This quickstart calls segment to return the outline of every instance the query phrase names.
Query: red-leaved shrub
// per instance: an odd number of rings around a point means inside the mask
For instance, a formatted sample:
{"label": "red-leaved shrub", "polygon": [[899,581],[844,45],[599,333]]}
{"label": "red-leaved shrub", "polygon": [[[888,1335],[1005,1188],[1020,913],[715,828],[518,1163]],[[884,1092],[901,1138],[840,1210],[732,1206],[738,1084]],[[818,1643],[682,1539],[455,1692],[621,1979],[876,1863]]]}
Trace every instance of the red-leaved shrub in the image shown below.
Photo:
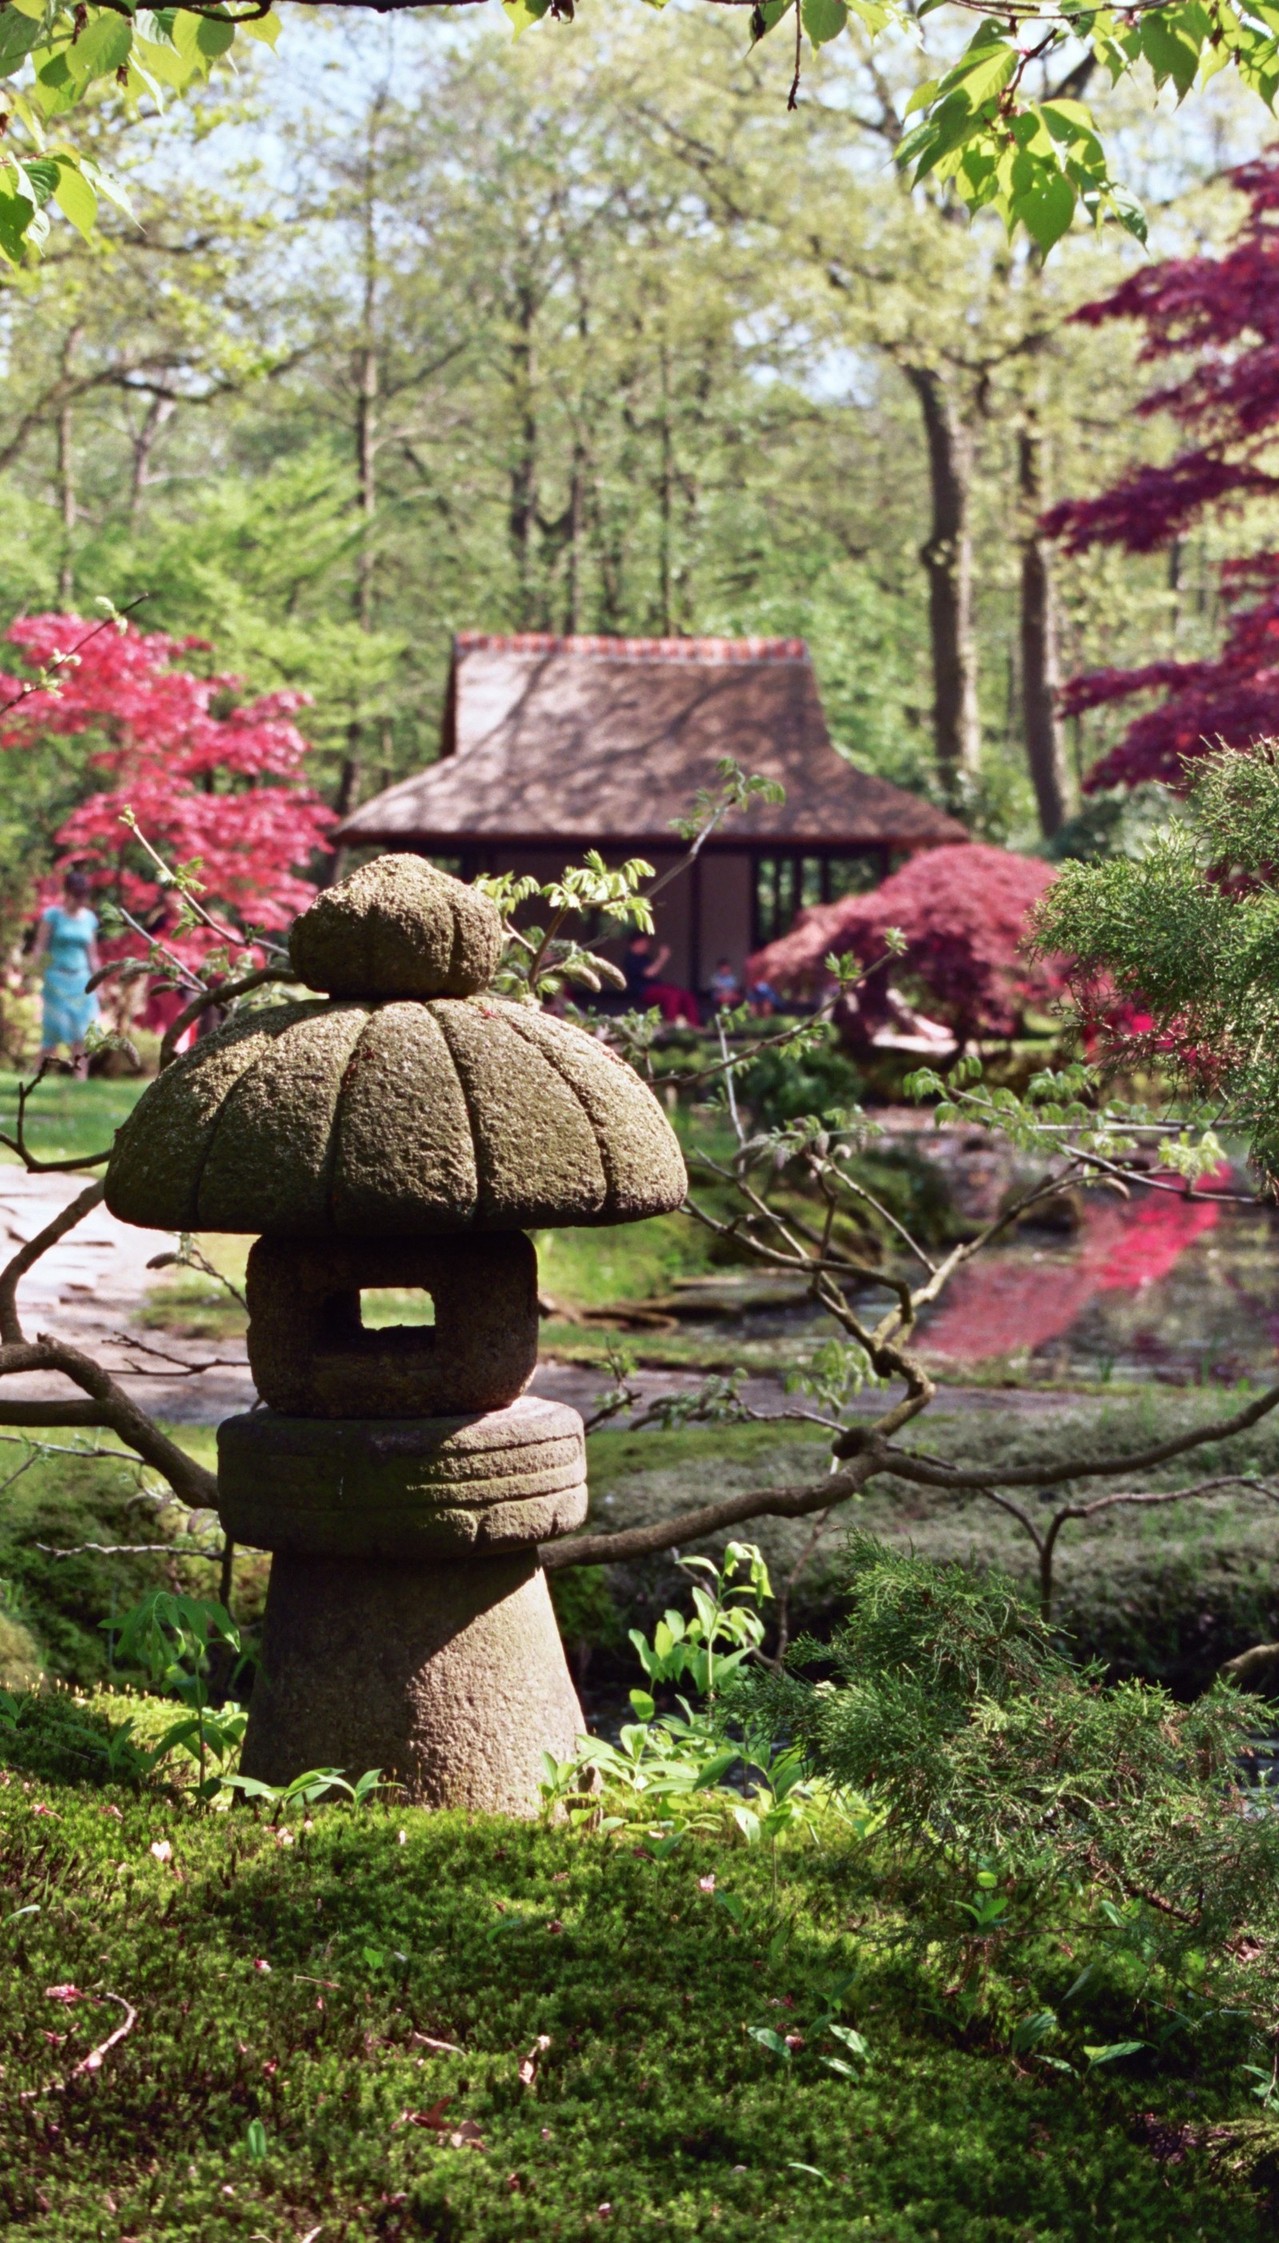
{"label": "red-leaved shrub", "polygon": [[[179,665],[182,656],[206,650],[204,642],[134,628],[98,630],[73,614],[20,617],[5,634],[22,659],[28,682],[82,640],[75,662],[56,668],[52,685],[27,693],[0,720],[0,749],[19,755],[52,735],[85,741],[88,768],[102,780],[63,823],[56,837],[60,872],[75,863],[146,925],[162,899],[154,868],[120,819],[131,809],[143,833],[172,865],[202,859],[200,878],[211,902],[248,924],[282,929],[315,893],[305,871],[315,851],[324,849],[332,815],[301,776],[308,744],[293,719],[307,697],[284,691],[244,699],[240,680],[230,675],[203,676]],[[178,944],[192,958],[208,949],[215,937],[197,929]],[[19,692],[25,678],[0,673],[0,705]]]}
{"label": "red-leaved shrub", "polygon": [[[829,980],[823,962],[829,954],[856,956],[872,972],[857,994],[857,1022],[866,1033],[894,1018],[893,992],[899,992],[948,1025],[961,1045],[980,1035],[1009,1036],[1016,1032],[1028,1005],[1047,1003],[1061,983],[1050,961],[1030,961],[1024,952],[1031,910],[1055,875],[1050,864],[977,842],[945,845],[917,854],[874,891],[803,911],[792,930],[749,960],[749,975],[791,995],[813,995]],[[886,931],[896,928],[905,940],[900,956],[892,957]]]}

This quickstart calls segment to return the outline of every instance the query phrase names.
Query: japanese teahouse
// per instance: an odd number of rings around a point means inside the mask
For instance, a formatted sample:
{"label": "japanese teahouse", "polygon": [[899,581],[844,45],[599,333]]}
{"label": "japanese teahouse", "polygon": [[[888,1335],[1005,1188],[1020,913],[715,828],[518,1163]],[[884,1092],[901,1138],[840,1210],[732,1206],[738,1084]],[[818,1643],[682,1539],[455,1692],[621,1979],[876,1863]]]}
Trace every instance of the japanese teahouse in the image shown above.
{"label": "japanese teahouse", "polygon": [[832,746],[807,645],[799,639],[663,639],[462,633],[455,638],[438,762],[370,799],[348,818],[335,837],[346,847],[420,852],[468,881],[481,872],[510,871],[549,879],[594,846],[611,861],[642,855],[664,872],[687,850],[672,829],[700,789],[713,789],[722,757],[783,783],[784,803],[753,802],[718,827],[691,868],[674,878],[658,900],[658,936],[671,949],[670,976],[700,990],[722,956],[740,973],[747,954],[786,932],[799,909],[874,884],[914,851],[967,838],[962,826],[923,800],[848,763]]}

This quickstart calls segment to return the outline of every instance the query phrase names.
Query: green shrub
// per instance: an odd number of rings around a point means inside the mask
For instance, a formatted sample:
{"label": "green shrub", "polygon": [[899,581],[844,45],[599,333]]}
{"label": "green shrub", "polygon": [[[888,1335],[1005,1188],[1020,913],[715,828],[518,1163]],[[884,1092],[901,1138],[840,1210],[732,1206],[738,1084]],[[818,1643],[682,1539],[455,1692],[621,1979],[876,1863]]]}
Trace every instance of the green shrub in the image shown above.
{"label": "green shrub", "polygon": [[[206,1561],[182,1560],[180,1549],[115,1557],[79,1547],[86,1544],[123,1545],[166,1542],[170,1514],[158,1513],[146,1494],[147,1478],[134,1462],[88,1456],[34,1454],[33,1461],[6,1491],[0,1507],[0,1578],[6,1585],[5,1615],[34,1647],[35,1667],[82,1688],[109,1678],[113,1670],[110,1637],[102,1623],[121,1616],[151,1587],[175,1586],[187,1576],[206,1594],[213,1586],[216,1569]],[[40,1544],[55,1550],[77,1549],[79,1555],[52,1558]],[[22,1462],[22,1448],[0,1450],[15,1463]],[[69,1447],[68,1436],[50,1436]]]}
{"label": "green shrub", "polygon": [[1279,1818],[1242,1787],[1237,1771],[1253,1740],[1255,1708],[1223,1683],[1187,1707],[1149,1685],[1104,1683],[1099,1671],[1076,1668],[1010,1581],[934,1564],[856,1533],[845,1549],[845,1610],[829,1639],[796,1642],[782,1674],[742,1673],[729,1688],[731,1708],[793,1735],[820,1776],[871,1796],[884,1808],[884,1842],[922,1869],[932,1909],[954,1913],[956,1875],[977,1889],[958,1904],[982,1930],[995,1931],[1014,1903],[1042,1914],[1085,1889],[1150,1962],[1195,1987],[1211,1977],[1271,2030],[1279,2026],[1279,1955],[1270,1956],[1279,1923]]}

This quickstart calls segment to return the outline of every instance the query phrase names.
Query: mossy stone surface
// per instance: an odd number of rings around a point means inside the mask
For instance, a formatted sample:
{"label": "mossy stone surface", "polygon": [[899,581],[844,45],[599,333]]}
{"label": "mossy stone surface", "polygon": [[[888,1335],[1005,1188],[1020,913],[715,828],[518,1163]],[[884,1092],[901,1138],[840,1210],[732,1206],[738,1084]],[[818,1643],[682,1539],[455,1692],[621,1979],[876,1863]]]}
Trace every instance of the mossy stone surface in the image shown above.
{"label": "mossy stone surface", "polygon": [[386,1559],[279,1555],[273,1563],[264,1628],[262,1668],[255,1683],[242,1762],[243,1773],[279,1785],[316,1766],[343,1767],[351,1777],[373,1767],[399,1782],[409,1803],[533,1817],[539,1811],[544,1752],[567,1760],[584,1725],[555,1622],[545,1577],[532,1550],[455,1563],[440,1555],[421,1567]]}
{"label": "mossy stone surface", "polygon": [[610,1222],[650,1216],[658,1199],[666,1210],[679,1205],[688,1187],[680,1144],[653,1094],[637,1099],[635,1071],[605,1044],[537,1007],[512,1004],[502,1006],[503,1016],[513,1031],[540,1051],[580,1103],[593,1125],[604,1171]]}
{"label": "mossy stone surface", "polygon": [[587,1112],[566,1081],[537,1048],[519,1035],[502,1009],[492,1000],[477,999],[468,1004],[438,1005],[433,1009],[450,1050],[470,1117],[477,1167],[476,1223],[483,1228],[532,1227],[597,1217],[607,1201],[607,1182],[598,1139]]}
{"label": "mossy stone surface", "polygon": [[670,1211],[681,1202],[687,1182],[679,1145],[657,1100],[632,1070],[579,1028],[524,1006],[489,997],[375,1004],[336,1001],[278,1006],[239,1018],[184,1056],[148,1086],[118,1138],[107,1174],[107,1204],[121,1219],[160,1228],[237,1231],[305,1238],[388,1237],[619,1222]]}
{"label": "mossy stone surface", "polygon": [[297,1005],[280,1005],[239,1016],[177,1061],[149,1086],[117,1133],[107,1174],[107,1201],[112,1213],[124,1222],[181,1230],[197,1226],[199,1189],[205,1160],[227,1096],[244,1073],[266,1054],[280,1028],[300,1017]]}
{"label": "mossy stone surface", "polygon": [[223,1421],[218,1433],[219,1513],[231,1538],[248,1546],[310,1554],[422,1558],[434,1551],[477,1555],[545,1542],[583,1523],[587,1507],[584,1432],[578,1413],[540,1398],[525,1397],[503,1410],[477,1415],[394,1421],[364,1419],[324,1420],[260,1410]]}
{"label": "mossy stone surface", "polygon": [[226,1231],[242,1228],[246,1206],[253,1209],[255,1230],[309,1236],[327,1226],[336,1143],[335,1120],[348,1064],[368,1021],[365,1009],[357,1004],[343,1004],[311,1011],[281,1029],[258,1059],[237,1078],[219,1113],[202,1168],[197,1201],[201,1228]]}
{"label": "mossy stone surface", "polygon": [[465,996],[487,987],[496,971],[502,944],[502,923],[495,905],[485,895],[412,854],[385,854],[324,893],[293,923],[289,946],[293,968],[308,986],[334,996],[377,999]]}
{"label": "mossy stone surface", "polygon": [[[488,1235],[356,1242],[259,1239],[250,1252],[247,1271],[248,1355],[259,1396],[274,1410],[309,1417],[416,1418],[502,1409],[524,1392],[536,1366],[538,1346],[537,1257],[531,1241],[520,1231]],[[364,1329],[359,1294],[366,1287],[423,1290],[434,1304],[434,1324]]]}
{"label": "mossy stone surface", "polygon": [[431,1008],[421,1003],[392,1003],[372,1013],[347,1070],[333,1165],[333,1225],[344,1233],[394,1231],[430,1234],[465,1228],[473,1222],[478,1199],[477,1159],[468,1109],[449,1046]]}

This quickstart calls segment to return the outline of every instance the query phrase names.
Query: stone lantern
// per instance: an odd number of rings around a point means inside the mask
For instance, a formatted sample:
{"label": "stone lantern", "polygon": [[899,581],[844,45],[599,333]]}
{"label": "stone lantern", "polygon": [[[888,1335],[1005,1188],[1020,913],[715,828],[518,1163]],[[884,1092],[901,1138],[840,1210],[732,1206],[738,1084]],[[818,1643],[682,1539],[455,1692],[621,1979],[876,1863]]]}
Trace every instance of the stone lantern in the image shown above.
{"label": "stone lantern", "polygon": [[[325,995],[243,1012],[168,1068],[146,1091],[118,1135],[107,1174],[106,1203],[119,1219],[153,1228],[258,1233],[248,1259],[248,1354],[262,1405],[218,1428],[219,1511],[229,1537],[274,1552],[261,1655],[243,1758],[244,1772],[279,1784],[316,1765],[393,1772],[414,1801],[518,1812],[536,1809],[543,1750],[568,1758],[581,1724],[537,1546],[581,1524],[586,1512],[584,1428],[576,1411],[525,1393],[537,1362],[538,1300],[533,1228],[621,1223],[675,1209],[687,1188],[683,1159],[661,1107],[633,1071],[590,1035],[529,1005],[487,994],[501,952],[501,920],[486,897],[410,855],[379,858],[318,899],[292,927],[289,956],[303,983]],[[419,1288],[433,1303],[434,1323],[365,1329],[362,1289]]]}

